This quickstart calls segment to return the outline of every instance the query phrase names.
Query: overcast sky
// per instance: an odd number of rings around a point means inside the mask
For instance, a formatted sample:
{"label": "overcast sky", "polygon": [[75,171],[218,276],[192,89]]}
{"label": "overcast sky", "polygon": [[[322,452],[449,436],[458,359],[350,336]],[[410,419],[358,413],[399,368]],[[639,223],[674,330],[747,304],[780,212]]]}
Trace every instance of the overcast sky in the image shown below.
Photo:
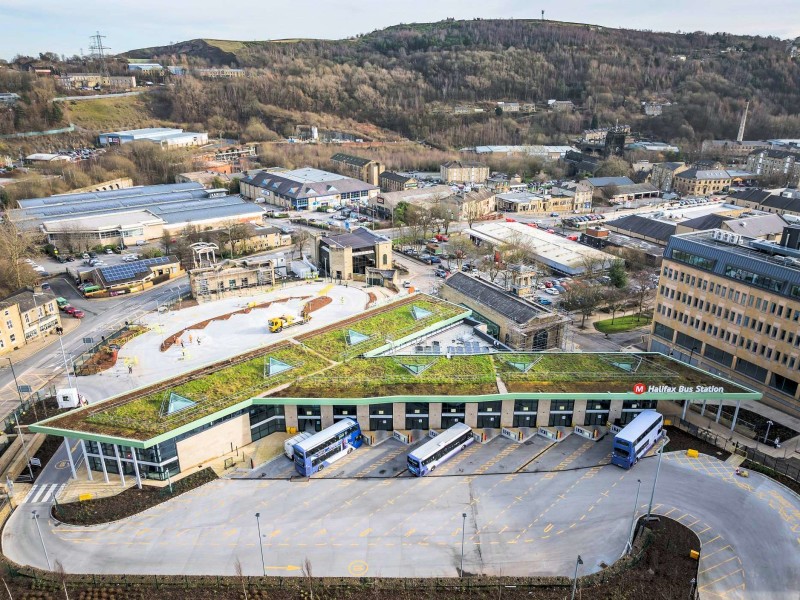
{"label": "overcast sky", "polygon": [[438,21],[447,17],[463,18],[539,18],[542,9],[548,19],[592,23],[608,26],[669,31],[722,31],[792,38],[800,36],[800,0],[677,0],[653,2],[638,0],[350,0],[238,0],[229,4],[213,0],[0,0],[0,58],[11,59],[15,54],[35,55],[39,52],[50,51],[70,55],[88,51],[89,37],[97,30],[107,36],[104,41],[113,53],[202,37],[241,40],[262,40],[300,37],[338,39],[399,23]]}

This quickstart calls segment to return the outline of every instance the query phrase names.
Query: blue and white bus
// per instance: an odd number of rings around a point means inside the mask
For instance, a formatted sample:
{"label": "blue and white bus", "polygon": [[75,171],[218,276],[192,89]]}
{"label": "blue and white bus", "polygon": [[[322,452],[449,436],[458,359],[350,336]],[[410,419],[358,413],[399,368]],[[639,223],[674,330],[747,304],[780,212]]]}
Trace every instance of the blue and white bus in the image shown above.
{"label": "blue and white bus", "polygon": [[472,429],[464,423],[456,423],[448,429],[409,453],[407,457],[408,470],[415,476],[423,476],[434,470],[437,466],[465,448],[474,441]]}
{"label": "blue and white bus", "polygon": [[661,437],[663,426],[663,415],[653,410],[645,410],[638,415],[614,437],[611,463],[627,469],[631,468],[655,443]]}
{"label": "blue and white bus", "polygon": [[295,444],[293,448],[293,454],[296,471],[301,475],[309,476],[331,464],[362,445],[361,429],[354,419],[345,418],[331,426]]}

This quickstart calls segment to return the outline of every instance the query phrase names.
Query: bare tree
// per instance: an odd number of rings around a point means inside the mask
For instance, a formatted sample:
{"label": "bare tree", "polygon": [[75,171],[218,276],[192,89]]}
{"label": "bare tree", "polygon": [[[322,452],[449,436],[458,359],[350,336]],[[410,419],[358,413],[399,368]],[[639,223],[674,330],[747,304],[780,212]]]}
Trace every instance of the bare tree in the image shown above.
{"label": "bare tree", "polygon": [[599,289],[595,286],[587,285],[583,283],[576,283],[567,290],[562,296],[562,307],[569,311],[578,311],[582,316],[580,327],[581,329],[585,328],[585,319],[593,314],[602,299],[602,295]]}
{"label": "bare tree", "polygon": [[238,577],[243,589],[244,600],[248,600],[247,585],[247,579],[243,572],[241,561],[237,555],[234,562],[234,567],[237,578]]}
{"label": "bare tree", "polygon": [[67,575],[62,563],[57,559],[54,564],[54,569],[57,576],[63,587],[65,595],[66,600],[69,600],[69,596],[66,585],[67,579]]}
{"label": "bare tree", "polygon": [[299,229],[291,234],[291,238],[293,246],[293,257],[295,251],[302,256],[304,251],[304,249],[309,240],[311,236],[306,230]]}
{"label": "bare tree", "polygon": [[301,572],[303,577],[306,579],[309,591],[310,596],[310,600],[313,600],[314,596],[313,591],[313,576],[312,565],[310,559],[306,557],[303,563]]}
{"label": "bare tree", "polygon": [[2,279],[11,290],[22,288],[35,282],[38,278],[29,265],[23,259],[33,256],[38,234],[31,231],[21,229],[8,219],[0,225],[0,272],[3,276]]}
{"label": "bare tree", "polygon": [[648,306],[654,295],[654,293],[651,287],[650,275],[646,270],[635,272],[632,277],[633,283],[631,287],[634,298],[637,304],[637,313],[641,316],[644,311]]}
{"label": "bare tree", "polygon": [[627,299],[627,293],[623,290],[615,288],[608,288],[604,293],[603,297],[605,304],[612,316],[611,322],[613,323],[615,318],[615,314],[623,307]]}

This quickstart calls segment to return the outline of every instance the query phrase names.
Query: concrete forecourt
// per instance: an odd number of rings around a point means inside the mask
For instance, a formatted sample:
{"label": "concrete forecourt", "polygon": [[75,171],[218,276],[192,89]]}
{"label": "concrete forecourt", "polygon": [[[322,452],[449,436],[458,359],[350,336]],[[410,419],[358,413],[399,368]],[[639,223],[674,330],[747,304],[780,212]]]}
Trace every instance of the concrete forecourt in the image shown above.
{"label": "concrete forecourt", "polygon": [[[647,512],[657,458],[643,459],[629,472],[608,464],[612,436],[604,425],[617,419],[627,422],[642,410],[685,400],[733,404],[758,401],[760,394],[656,353],[567,354],[510,352],[490,346],[467,308],[417,294],[260,349],[41,422],[30,429],[64,437],[77,452],[75,476],[86,477],[88,464],[95,478],[118,478],[119,469],[135,482],[188,472],[237,446],[300,429],[325,427],[344,416],[357,419],[369,444],[307,480],[291,480],[291,463],[284,457],[219,480],[129,518],[101,526],[75,527],[40,518],[41,541],[31,511],[46,514],[51,502],[26,502],[16,510],[3,531],[3,552],[16,563],[48,568],[43,548],[70,573],[233,574],[237,557],[248,574],[260,574],[261,563],[255,513],[259,513],[267,575],[296,574],[307,557],[319,576],[457,576],[461,557],[462,513],[466,513],[464,570],[467,574],[571,576],[578,552],[584,558],[584,575],[618,559],[626,546],[638,480],[643,481],[637,516]],[[800,587],[800,497],[765,477],[736,478],[731,467],[711,457],[690,458],[666,448],[652,509],[694,529],[702,543],[698,582],[700,592],[731,598],[790,598]],[[411,478],[404,468],[406,452],[424,442],[428,429],[441,430],[456,421],[467,422],[477,433],[477,442],[425,478]],[[465,339],[471,336],[466,355],[447,348],[438,355],[426,355],[426,348]],[[177,396],[183,409],[169,413]]]}

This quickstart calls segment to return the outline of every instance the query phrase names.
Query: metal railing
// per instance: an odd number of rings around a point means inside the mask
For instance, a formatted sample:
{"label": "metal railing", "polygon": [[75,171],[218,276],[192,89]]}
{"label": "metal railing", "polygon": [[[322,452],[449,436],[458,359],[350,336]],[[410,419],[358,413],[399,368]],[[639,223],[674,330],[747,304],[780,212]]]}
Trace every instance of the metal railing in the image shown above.
{"label": "metal railing", "polygon": [[784,476],[800,484],[800,463],[795,459],[775,457],[760,451],[756,448],[741,444],[737,441],[718,433],[681,419],[678,423],[678,428],[696,437],[725,451],[742,456],[753,463],[771,471]]}

